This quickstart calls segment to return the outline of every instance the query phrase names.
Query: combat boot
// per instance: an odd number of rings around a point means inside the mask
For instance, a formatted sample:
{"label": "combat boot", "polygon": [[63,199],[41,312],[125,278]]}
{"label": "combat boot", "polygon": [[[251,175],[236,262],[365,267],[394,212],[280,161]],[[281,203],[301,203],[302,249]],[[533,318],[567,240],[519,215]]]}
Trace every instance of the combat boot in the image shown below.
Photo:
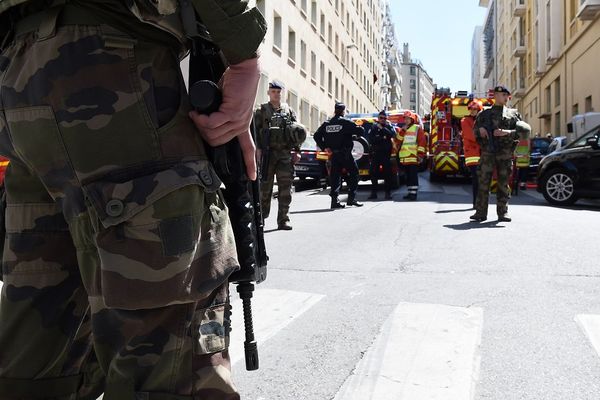
{"label": "combat boot", "polygon": [[337,198],[332,198],[331,203],[331,209],[341,209],[345,208],[345,205],[341,204],[338,200]]}
{"label": "combat boot", "polygon": [[285,221],[278,224],[278,229],[281,230],[289,231],[293,229],[289,221]]}
{"label": "combat boot", "polygon": [[376,200],[378,198],[377,193],[376,191],[372,191],[369,197],[368,196],[368,200]]}
{"label": "combat boot", "polygon": [[347,207],[348,206],[362,207],[363,205],[363,204],[359,202],[353,197],[349,197],[346,203]]}
{"label": "combat boot", "polygon": [[498,215],[498,221],[501,222],[511,222],[512,220],[508,213],[506,213]]}
{"label": "combat boot", "polygon": [[470,216],[470,220],[478,222],[482,222],[487,220],[487,216],[484,216],[477,213],[473,214],[475,215]]}

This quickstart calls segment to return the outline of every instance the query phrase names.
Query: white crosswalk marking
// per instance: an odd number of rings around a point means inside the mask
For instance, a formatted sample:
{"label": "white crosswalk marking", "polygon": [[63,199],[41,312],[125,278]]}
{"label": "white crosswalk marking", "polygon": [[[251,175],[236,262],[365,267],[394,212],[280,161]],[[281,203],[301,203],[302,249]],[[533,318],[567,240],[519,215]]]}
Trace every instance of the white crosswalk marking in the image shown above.
{"label": "white crosswalk marking", "polygon": [[[260,350],[260,346],[321,300],[325,296],[319,294],[271,289],[260,289],[255,292],[252,302],[254,318],[253,317],[255,336]],[[237,298],[231,302],[233,307],[230,353],[232,364],[244,359],[244,350],[243,346],[244,336],[244,330],[241,299]]]}
{"label": "white crosswalk marking", "polygon": [[576,316],[575,320],[582,330],[592,345],[598,355],[600,356],[600,315],[581,314]]}
{"label": "white crosswalk marking", "polygon": [[401,303],[384,324],[378,337],[337,394],[334,400],[379,400],[383,399],[398,400],[467,400],[473,398],[475,385],[478,379],[480,358],[479,351],[483,319],[483,311],[479,308],[464,308],[439,305]]}

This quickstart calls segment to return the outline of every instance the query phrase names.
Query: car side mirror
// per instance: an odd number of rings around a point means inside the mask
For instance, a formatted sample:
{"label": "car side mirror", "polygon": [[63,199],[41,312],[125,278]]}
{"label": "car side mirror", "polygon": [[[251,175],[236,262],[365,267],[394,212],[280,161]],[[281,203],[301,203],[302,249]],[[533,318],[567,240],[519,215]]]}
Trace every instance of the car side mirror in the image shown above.
{"label": "car side mirror", "polygon": [[596,150],[600,149],[599,136],[595,136],[587,139],[586,144],[590,146],[594,149]]}

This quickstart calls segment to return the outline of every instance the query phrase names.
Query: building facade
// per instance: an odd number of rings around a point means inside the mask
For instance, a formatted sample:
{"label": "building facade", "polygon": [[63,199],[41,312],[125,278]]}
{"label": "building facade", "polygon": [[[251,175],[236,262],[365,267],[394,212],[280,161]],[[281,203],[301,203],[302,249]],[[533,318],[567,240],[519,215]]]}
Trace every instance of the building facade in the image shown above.
{"label": "building facade", "polygon": [[391,9],[389,1],[387,1],[383,26],[383,38],[385,65],[381,86],[384,97],[383,102],[388,110],[395,110],[402,109],[402,66],[401,55],[393,21]]}
{"label": "building facade", "polygon": [[403,107],[414,111],[421,116],[430,113],[431,107],[432,97],[435,87],[432,79],[429,75],[420,61],[412,58],[408,43],[404,43],[402,55],[402,103]]}
{"label": "building facade", "polygon": [[484,77],[490,79],[491,85],[504,84],[510,87],[513,93],[513,103],[532,126],[533,134],[565,135],[571,118],[575,115],[600,109],[600,80],[597,73],[597,64],[600,59],[600,0],[480,0],[480,5],[488,8],[483,34],[485,60]]}
{"label": "building facade", "polygon": [[476,97],[485,97],[491,87],[488,79],[484,78],[485,68],[485,59],[484,48],[485,44],[483,40],[483,26],[477,26],[474,31],[471,46],[472,61],[471,86],[471,92]]}
{"label": "building facade", "polygon": [[256,104],[267,101],[268,82],[276,79],[285,85],[287,102],[297,111],[299,120],[313,133],[323,121],[332,115],[335,101],[341,101],[345,103],[349,112],[374,112],[384,106],[385,97],[380,82],[388,80],[384,60],[383,32],[385,0],[253,0],[248,4],[257,6],[266,18],[269,29],[260,50],[262,71]]}

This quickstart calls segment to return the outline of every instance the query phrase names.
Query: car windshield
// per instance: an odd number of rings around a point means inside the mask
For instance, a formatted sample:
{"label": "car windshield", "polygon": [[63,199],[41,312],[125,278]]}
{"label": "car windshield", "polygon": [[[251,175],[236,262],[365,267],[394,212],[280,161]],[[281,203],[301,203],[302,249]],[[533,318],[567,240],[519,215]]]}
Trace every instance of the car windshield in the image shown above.
{"label": "car windshield", "polygon": [[599,127],[596,127],[575,141],[569,146],[570,148],[583,147],[587,145],[587,139],[592,137],[600,133]]}
{"label": "car windshield", "polygon": [[306,140],[304,142],[301,147],[301,150],[308,151],[316,151],[317,149],[317,145],[313,137],[311,136],[307,136]]}

